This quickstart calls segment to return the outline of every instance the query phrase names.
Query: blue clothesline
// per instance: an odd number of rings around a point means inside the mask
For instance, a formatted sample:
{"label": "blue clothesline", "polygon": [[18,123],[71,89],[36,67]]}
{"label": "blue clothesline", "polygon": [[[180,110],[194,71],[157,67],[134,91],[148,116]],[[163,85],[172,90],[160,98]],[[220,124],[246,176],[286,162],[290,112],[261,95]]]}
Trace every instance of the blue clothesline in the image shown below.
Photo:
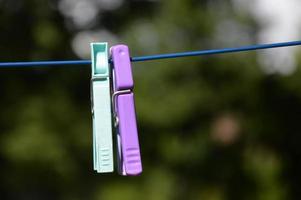
{"label": "blue clothesline", "polygon": [[[261,44],[255,45],[245,46],[234,48],[215,49],[211,50],[205,50],[185,52],[176,53],[162,54],[153,55],[136,57],[132,57],[131,60],[133,62],[137,62],[153,60],[162,59],[175,58],[182,57],[195,56],[208,55],[228,53],[238,52],[249,51],[264,49],[278,48],[282,47],[297,46],[301,45],[301,41],[293,41],[289,42],[277,43],[265,44]],[[22,67],[45,66],[68,65],[87,65],[91,64],[91,60],[68,60],[66,61],[43,61],[21,62],[0,62],[0,67],[4,68],[11,67]]]}

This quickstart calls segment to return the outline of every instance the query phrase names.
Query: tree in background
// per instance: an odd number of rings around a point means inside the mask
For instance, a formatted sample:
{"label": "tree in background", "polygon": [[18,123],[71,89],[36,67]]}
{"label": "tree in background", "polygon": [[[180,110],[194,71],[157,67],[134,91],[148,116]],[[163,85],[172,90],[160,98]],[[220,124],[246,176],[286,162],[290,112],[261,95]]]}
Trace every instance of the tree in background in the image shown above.
{"label": "tree in background", "polygon": [[[245,53],[137,63],[133,64],[136,87],[135,91],[140,140],[144,172],[140,177],[128,178],[114,174],[104,175],[95,174],[92,169],[92,138],[89,89],[90,70],[89,66],[18,69],[1,69],[0,80],[1,95],[0,134],[0,167],[1,171],[0,188],[1,199],[147,199],[206,199],[213,200],[236,199],[296,199],[299,195],[300,176],[299,167],[300,139],[298,117],[301,112],[301,85],[298,77],[300,70],[289,76],[265,75],[257,62],[255,53]],[[236,13],[231,1],[219,1],[171,0],[167,1],[133,0],[127,1],[83,0],[37,1],[1,0],[0,5],[0,48],[2,61],[41,60],[87,58],[91,41],[109,41],[113,44],[122,42],[129,45],[132,55],[140,55],[210,48],[256,42],[257,23],[245,13]]]}

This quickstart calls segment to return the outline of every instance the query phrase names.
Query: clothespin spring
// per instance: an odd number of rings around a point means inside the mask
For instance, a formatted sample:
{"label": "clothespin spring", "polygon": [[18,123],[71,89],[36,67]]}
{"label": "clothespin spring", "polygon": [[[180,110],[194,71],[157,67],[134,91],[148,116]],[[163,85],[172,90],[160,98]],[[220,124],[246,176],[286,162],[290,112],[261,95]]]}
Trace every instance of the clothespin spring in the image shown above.
{"label": "clothespin spring", "polygon": [[128,94],[132,93],[132,90],[130,89],[126,89],[128,90],[122,90],[114,92],[112,96],[112,108],[114,120],[114,126],[117,127],[119,123],[119,120],[117,114],[117,108],[114,106],[116,101],[117,96],[124,94]]}

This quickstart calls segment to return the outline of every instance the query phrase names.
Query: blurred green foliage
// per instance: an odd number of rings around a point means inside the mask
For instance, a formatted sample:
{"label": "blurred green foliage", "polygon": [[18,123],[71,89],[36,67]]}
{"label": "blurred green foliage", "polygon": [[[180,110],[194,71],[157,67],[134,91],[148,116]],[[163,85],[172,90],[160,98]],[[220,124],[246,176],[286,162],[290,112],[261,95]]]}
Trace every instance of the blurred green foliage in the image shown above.
{"label": "blurred green foliage", "polygon": [[[299,120],[301,112],[301,98],[300,65],[295,73],[289,76],[271,75],[264,74],[256,60],[256,55],[253,51],[246,53],[134,63],[136,105],[144,171],[140,177],[122,177],[115,174],[95,174],[92,169],[92,138],[90,104],[90,68],[86,66],[74,67],[52,67],[21,69],[1,69],[0,77],[1,105],[0,124],[0,168],[1,172],[0,187],[0,199],[86,199],[125,200],[144,199],[148,200],[187,199],[225,200],[230,199],[263,200],[298,199],[300,195],[301,175],[300,170],[301,138]],[[83,28],[78,28],[57,8],[60,1],[16,0],[0,0],[0,55],[1,61],[68,59],[77,59],[71,47],[73,37],[82,31],[103,29],[108,30],[118,36],[118,41],[129,45],[133,55],[182,51],[218,47],[214,37],[215,26],[221,20],[227,18],[249,27],[251,38],[254,42],[257,25],[247,14],[235,13],[230,1],[190,0],[140,1],[134,0],[124,1],[120,8],[99,12],[94,22]]]}

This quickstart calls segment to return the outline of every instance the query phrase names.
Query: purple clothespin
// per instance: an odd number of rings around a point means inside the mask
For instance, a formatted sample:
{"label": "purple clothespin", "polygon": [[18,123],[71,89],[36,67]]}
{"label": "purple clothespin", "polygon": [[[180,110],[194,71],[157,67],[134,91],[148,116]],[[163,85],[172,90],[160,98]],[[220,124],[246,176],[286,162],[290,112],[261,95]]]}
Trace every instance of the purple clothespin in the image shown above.
{"label": "purple clothespin", "polygon": [[117,132],[119,173],[123,175],[132,175],[132,176],[140,174],[142,171],[142,167],[141,160],[139,143],[136,120],[133,89],[134,84],[133,81],[130,57],[128,47],[125,45],[117,45],[110,48],[111,53],[113,73],[113,88],[114,92],[113,97],[113,107],[115,119],[115,124]]}

